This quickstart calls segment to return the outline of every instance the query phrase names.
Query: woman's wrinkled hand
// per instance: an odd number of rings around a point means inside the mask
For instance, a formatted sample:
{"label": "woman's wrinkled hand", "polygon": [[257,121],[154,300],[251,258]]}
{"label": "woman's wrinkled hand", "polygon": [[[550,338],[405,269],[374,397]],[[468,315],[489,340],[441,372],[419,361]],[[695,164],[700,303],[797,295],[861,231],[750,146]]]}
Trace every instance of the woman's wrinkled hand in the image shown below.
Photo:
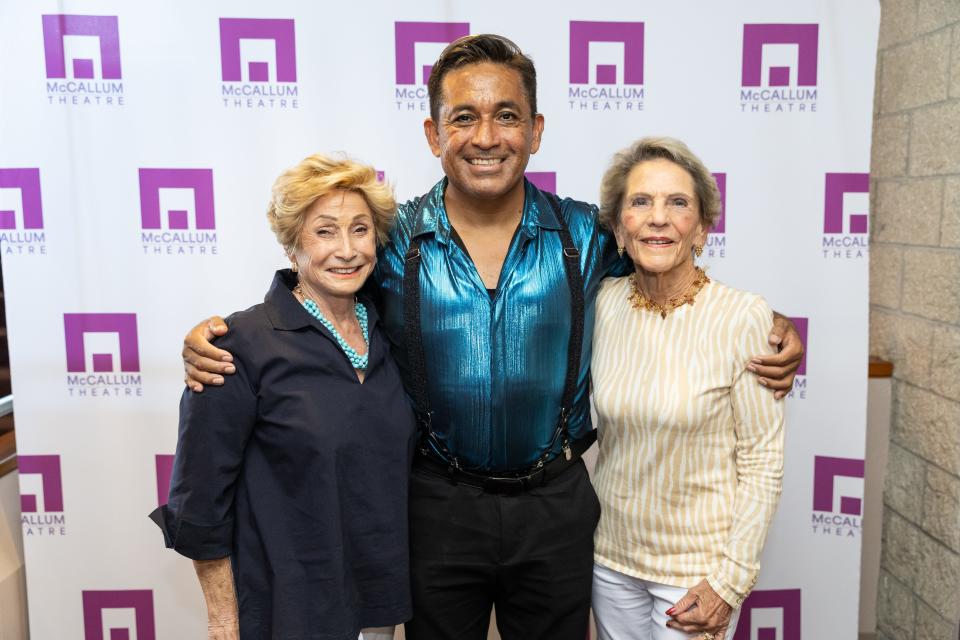
{"label": "woman's wrinkled hand", "polygon": [[234,618],[231,620],[226,620],[214,622],[208,622],[208,640],[240,640],[238,619]]}
{"label": "woman's wrinkled hand", "polygon": [[670,617],[666,624],[668,627],[688,633],[703,633],[712,634],[716,640],[723,640],[734,609],[714,591],[705,579],[701,582],[689,589],[685,596],[666,612]]}

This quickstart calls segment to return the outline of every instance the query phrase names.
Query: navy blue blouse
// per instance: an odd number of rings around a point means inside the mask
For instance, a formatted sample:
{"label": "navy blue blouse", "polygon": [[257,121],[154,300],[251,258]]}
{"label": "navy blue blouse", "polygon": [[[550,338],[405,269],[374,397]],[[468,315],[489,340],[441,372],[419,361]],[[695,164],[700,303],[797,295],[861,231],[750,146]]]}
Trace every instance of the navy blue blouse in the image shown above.
{"label": "navy blue blouse", "polygon": [[411,616],[408,563],[407,508],[408,474],[414,448],[415,422],[375,309],[369,304],[369,367],[362,385],[334,337],[302,308],[291,293],[296,275],[285,269],[277,273],[264,302],[227,319],[230,330],[216,345],[232,353],[238,371],[220,387],[211,386],[199,394],[186,390],[181,399],[179,437],[168,503],[150,515],[163,530],[167,546],[194,560],[231,557],[239,602],[241,638],[356,639],[361,628],[401,623]]}

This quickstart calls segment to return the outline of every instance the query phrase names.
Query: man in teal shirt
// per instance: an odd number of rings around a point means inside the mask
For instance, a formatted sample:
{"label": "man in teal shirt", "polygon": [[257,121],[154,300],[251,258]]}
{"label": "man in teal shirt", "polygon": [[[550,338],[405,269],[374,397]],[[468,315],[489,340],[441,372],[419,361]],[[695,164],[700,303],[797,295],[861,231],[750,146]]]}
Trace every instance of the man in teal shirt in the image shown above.
{"label": "man in teal shirt", "polygon": [[[530,156],[539,148],[545,120],[536,110],[536,78],[532,61],[506,38],[476,34],[450,44],[433,67],[429,88],[432,116],[423,123],[428,143],[447,176],[425,195],[400,206],[397,222],[375,272],[384,321],[408,391],[420,416],[422,439],[410,487],[411,566],[415,614],[406,631],[411,640],[484,639],[492,605],[496,605],[498,626],[503,640],[583,640],[587,630],[593,562],[592,535],[600,510],[579,455],[593,441],[587,393],[595,295],[602,277],[623,273],[610,235],[598,226],[595,206],[543,193],[522,177]],[[217,384],[230,369],[226,354],[207,342],[227,329],[217,317],[194,328],[186,342],[188,384],[199,390],[204,382]],[[789,322],[778,321],[784,350],[756,367],[762,382],[780,394],[789,389],[803,349]]]}

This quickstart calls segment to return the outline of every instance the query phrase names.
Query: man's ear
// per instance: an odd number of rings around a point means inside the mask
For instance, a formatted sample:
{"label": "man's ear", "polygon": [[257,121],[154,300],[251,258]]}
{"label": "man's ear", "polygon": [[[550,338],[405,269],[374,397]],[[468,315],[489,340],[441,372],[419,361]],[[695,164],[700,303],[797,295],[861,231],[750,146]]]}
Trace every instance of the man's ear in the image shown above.
{"label": "man's ear", "polygon": [[534,133],[530,151],[531,154],[535,154],[539,149],[542,139],[545,121],[543,115],[538,113],[534,116],[533,125],[533,131]]}
{"label": "man's ear", "polygon": [[424,134],[427,140],[427,142],[434,156],[439,158],[441,154],[441,149],[439,141],[439,131],[436,122],[431,118],[424,119],[423,126]]}

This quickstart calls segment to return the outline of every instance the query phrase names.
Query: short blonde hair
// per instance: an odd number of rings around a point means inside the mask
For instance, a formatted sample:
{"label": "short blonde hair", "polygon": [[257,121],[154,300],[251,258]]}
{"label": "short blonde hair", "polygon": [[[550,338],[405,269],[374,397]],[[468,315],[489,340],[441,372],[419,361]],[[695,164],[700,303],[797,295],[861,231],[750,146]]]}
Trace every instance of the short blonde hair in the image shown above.
{"label": "short blonde hair", "polygon": [[386,183],[377,180],[377,171],[372,167],[358,163],[345,157],[332,157],[314,153],[277,178],[272,189],[272,197],[267,213],[270,226],[278,241],[288,253],[299,248],[299,241],[307,210],[320,198],[337,190],[356,192],[363,198],[372,213],[378,244],[383,244],[393,223],[397,206],[392,190]]}
{"label": "short blonde hair", "polygon": [[645,137],[615,155],[601,182],[601,202],[599,220],[607,228],[613,230],[618,224],[628,176],[635,166],[646,161],[656,159],[666,159],[686,170],[693,180],[701,220],[708,229],[718,221],[721,214],[721,196],[714,177],[699,158],[680,140],[668,137]]}

